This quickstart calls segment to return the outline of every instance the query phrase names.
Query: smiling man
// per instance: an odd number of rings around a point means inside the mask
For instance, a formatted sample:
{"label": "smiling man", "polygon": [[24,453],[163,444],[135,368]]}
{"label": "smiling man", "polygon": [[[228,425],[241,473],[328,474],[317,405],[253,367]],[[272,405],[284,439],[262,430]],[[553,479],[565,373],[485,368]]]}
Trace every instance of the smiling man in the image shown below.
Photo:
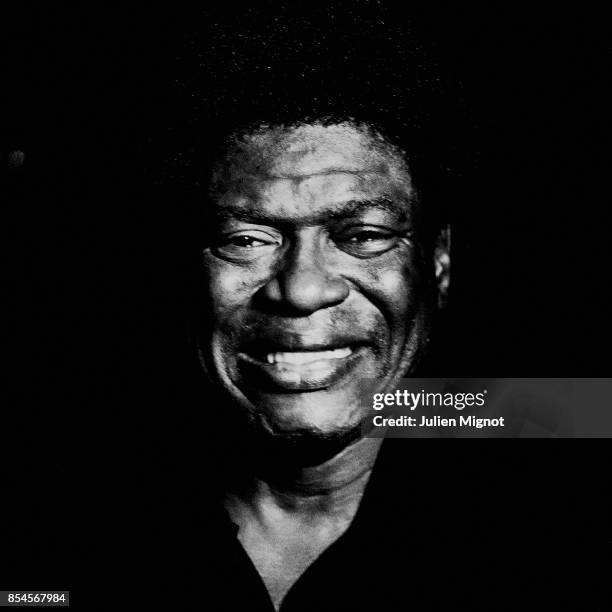
{"label": "smiling man", "polygon": [[449,258],[446,232],[429,241],[421,216],[421,198],[404,153],[370,125],[349,121],[315,120],[286,125],[258,126],[230,135],[214,165],[209,188],[208,239],[202,254],[204,295],[198,344],[201,363],[216,388],[222,391],[223,403],[243,452],[225,480],[224,506],[239,529],[237,536],[277,609],[297,584],[316,571],[318,559],[348,530],[356,516],[381,443],[361,436],[368,407],[362,396],[364,380],[375,381],[377,390],[388,390],[415,369],[429,338],[433,310],[448,286]]}
{"label": "smiling man", "polygon": [[[431,377],[427,356],[439,349],[437,310],[446,302],[450,273],[448,210],[458,221],[460,248],[466,236],[464,212],[474,198],[490,201],[491,221],[495,219],[495,193],[474,194],[479,179],[457,180],[469,139],[455,124],[454,95],[399,17],[386,17],[380,3],[358,3],[360,8],[299,10],[297,19],[279,16],[276,7],[262,19],[236,21],[233,11],[225,28],[216,19],[194,22],[194,35],[173,78],[183,95],[172,138],[160,137],[161,150],[174,149],[167,171],[169,191],[157,190],[147,204],[159,202],[165,224],[187,211],[188,223],[181,224],[180,242],[167,241],[169,259],[178,255],[194,288],[189,364],[176,360],[187,380],[171,398],[157,393],[146,406],[147,419],[161,418],[161,434],[155,439],[145,495],[136,477],[128,480],[141,509],[131,522],[123,519],[124,504],[117,504],[121,528],[110,528],[122,554],[126,591],[139,599],[144,591],[173,611],[199,607],[228,611],[487,610],[550,609],[552,600],[567,604],[569,555],[567,523],[575,517],[565,484],[575,468],[551,450],[536,456],[507,446],[410,439],[383,440],[362,435],[371,403],[363,401],[363,392],[394,392],[401,377]],[[504,231],[504,218],[470,231]],[[138,589],[133,587],[134,567],[142,570]],[[458,258],[463,278],[470,273]]]}
{"label": "smiling man", "polygon": [[[45,41],[79,38],[62,53],[39,43],[40,78],[30,79],[30,52],[20,81],[57,85],[31,115],[60,121],[54,130],[31,128],[33,167],[15,185],[12,208],[24,212],[15,236],[31,235],[17,251],[26,264],[16,304],[37,303],[15,327],[19,342],[9,358],[33,355],[3,411],[1,446],[9,448],[6,466],[0,588],[49,592],[71,588],[85,610],[260,612],[610,610],[603,605],[609,517],[606,501],[608,453],[543,441],[546,447],[500,440],[386,439],[363,435],[374,393],[395,392],[402,377],[484,375],[470,370],[471,354],[484,353],[472,328],[487,329],[497,350],[520,376],[524,356],[538,346],[538,322],[549,313],[568,313],[576,299],[588,302],[575,278],[590,271],[567,266],[581,244],[547,229],[552,250],[533,249],[540,196],[551,195],[550,214],[564,216],[555,192],[580,202],[577,172],[535,190],[527,179],[545,152],[556,169],[563,150],[571,164],[571,117],[556,124],[542,98],[554,72],[568,91],[567,56],[544,44],[552,13],[539,25],[532,11],[433,7],[429,21],[419,3],[335,2],[321,3],[198,3],[192,11],[162,5],[159,24],[149,29],[151,12],[96,12],[94,21],[81,11],[69,32],[54,5]],[[410,15],[456,67],[469,68],[465,91],[452,90],[409,26]],[[449,288],[449,214],[451,209],[456,240],[453,318],[436,320]],[[584,322],[572,315],[556,331],[550,350],[567,355],[568,337],[585,335]],[[474,103],[468,128],[455,128],[454,104],[464,98]],[[499,332],[518,307],[515,320],[530,323],[514,344]],[[541,118],[549,125],[550,151],[528,136]],[[542,304],[532,303],[528,285],[542,279],[550,290]],[[535,48],[533,78],[521,79],[522,62]],[[575,206],[567,217],[579,228],[589,206]],[[472,146],[490,161],[468,168]],[[595,249],[586,249],[598,282],[602,276]],[[427,357],[440,354],[440,335],[451,365]],[[436,418],[420,404],[413,418]],[[178,322],[192,323],[188,343]],[[583,77],[572,84],[587,100]],[[63,112],[72,98],[83,112]],[[520,262],[498,262],[521,251]],[[514,291],[509,307],[494,309]],[[482,271],[499,275],[490,285]]]}

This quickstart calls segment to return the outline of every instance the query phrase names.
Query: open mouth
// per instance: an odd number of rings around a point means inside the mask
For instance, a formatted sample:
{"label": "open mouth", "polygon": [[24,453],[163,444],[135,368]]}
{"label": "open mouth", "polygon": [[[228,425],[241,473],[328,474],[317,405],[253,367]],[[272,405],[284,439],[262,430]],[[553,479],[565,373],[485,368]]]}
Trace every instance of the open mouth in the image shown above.
{"label": "open mouth", "polygon": [[248,382],[254,386],[287,391],[302,391],[323,389],[333,384],[346,375],[362,354],[365,346],[356,344],[326,348],[320,347],[299,347],[299,350],[285,350],[269,351],[264,349],[239,353],[239,365]]}

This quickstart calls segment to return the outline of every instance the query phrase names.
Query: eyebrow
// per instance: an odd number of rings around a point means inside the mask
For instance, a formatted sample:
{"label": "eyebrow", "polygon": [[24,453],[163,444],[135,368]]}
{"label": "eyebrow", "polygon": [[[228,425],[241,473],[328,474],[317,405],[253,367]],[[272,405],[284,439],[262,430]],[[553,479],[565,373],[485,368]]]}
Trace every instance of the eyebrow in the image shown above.
{"label": "eyebrow", "polygon": [[[354,199],[340,203],[320,213],[300,218],[300,223],[311,225],[318,225],[330,221],[341,221],[358,215],[371,210],[381,210],[394,215],[401,221],[406,220],[408,213],[410,202],[406,200],[398,201],[388,196],[384,195],[377,198],[369,199]],[[271,225],[282,225],[290,222],[287,218],[275,215],[271,215],[260,210],[241,206],[226,205],[215,210],[215,216],[218,221],[235,220],[246,222]]]}

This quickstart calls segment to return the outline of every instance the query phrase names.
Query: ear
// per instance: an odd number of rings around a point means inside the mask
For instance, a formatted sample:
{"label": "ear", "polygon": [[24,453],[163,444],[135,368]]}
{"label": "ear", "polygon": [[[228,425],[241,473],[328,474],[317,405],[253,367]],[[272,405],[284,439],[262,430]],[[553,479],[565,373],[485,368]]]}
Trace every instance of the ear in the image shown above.
{"label": "ear", "polygon": [[439,308],[443,308],[446,306],[450,281],[450,260],[451,230],[450,225],[446,225],[440,232],[436,240],[434,251],[434,266]]}

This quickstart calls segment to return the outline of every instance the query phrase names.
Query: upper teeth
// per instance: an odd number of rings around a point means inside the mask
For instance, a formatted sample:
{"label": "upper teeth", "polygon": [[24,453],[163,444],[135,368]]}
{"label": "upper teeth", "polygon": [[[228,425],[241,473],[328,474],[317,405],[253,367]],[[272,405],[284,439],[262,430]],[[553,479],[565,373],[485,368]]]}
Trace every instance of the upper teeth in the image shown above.
{"label": "upper teeth", "polygon": [[326,351],[288,352],[283,352],[267,353],[266,358],[267,362],[271,364],[274,363],[303,364],[325,359],[338,359],[346,357],[352,353],[352,350],[348,347]]}

